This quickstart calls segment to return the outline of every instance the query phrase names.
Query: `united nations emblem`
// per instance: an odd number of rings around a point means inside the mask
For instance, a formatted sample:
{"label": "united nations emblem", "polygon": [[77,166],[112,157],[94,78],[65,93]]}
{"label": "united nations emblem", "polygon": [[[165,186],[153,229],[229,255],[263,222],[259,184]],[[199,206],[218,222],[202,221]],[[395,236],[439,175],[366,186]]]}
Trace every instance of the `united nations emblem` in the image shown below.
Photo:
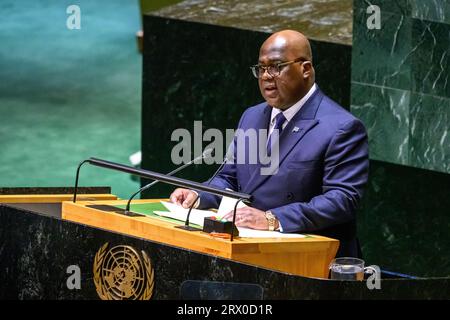
{"label": "united nations emblem", "polygon": [[133,248],[129,246],[116,246],[107,251],[109,243],[105,243],[96,254],[93,265],[94,281],[98,295],[103,300],[149,300],[152,296],[154,285],[154,272],[149,258],[145,252],[141,250],[141,255]]}

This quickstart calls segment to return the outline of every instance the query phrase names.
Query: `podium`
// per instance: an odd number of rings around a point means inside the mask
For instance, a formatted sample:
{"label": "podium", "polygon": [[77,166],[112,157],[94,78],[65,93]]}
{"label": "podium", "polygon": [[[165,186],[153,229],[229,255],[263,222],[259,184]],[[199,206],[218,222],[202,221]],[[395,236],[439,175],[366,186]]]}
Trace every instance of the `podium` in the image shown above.
{"label": "podium", "polygon": [[[62,218],[69,221],[85,224],[90,226],[137,237],[206,254],[220,257],[260,267],[302,276],[318,278],[328,278],[328,265],[336,254],[339,244],[338,240],[315,235],[307,235],[303,238],[245,238],[237,237],[233,240],[217,238],[201,231],[191,231],[175,228],[177,224],[154,216],[132,217],[109,211],[93,208],[88,206],[124,206],[128,202],[123,200],[104,200],[100,201],[90,201],[64,202],[62,206]],[[136,200],[132,203],[142,204],[160,202],[156,200]]]}
{"label": "podium", "polygon": [[[55,217],[60,217],[61,213],[62,202],[73,200],[73,188],[69,187],[41,187],[37,188],[29,187],[18,187],[16,188],[0,188],[0,205],[5,204],[17,208],[40,213]],[[117,196],[110,194],[110,187],[83,187],[78,189],[80,193],[79,198],[81,200],[113,200],[117,199]]]}
{"label": "podium", "polygon": [[[298,239],[253,239],[237,238],[233,241],[213,238],[203,232],[190,232],[174,228],[174,222],[155,219],[151,217],[128,217],[120,214],[86,207],[93,204],[124,206],[125,202],[112,195],[109,188],[81,188],[79,194],[80,202],[72,203],[73,188],[0,188],[0,299],[104,299],[113,279],[119,284],[113,289],[123,294],[118,298],[129,299],[134,298],[129,283],[134,279],[138,290],[140,278],[136,268],[139,262],[145,271],[146,285],[138,298],[147,299],[218,299],[222,300],[273,299],[446,299],[450,296],[450,278],[394,278],[381,275],[381,290],[370,290],[365,281],[340,281],[326,279],[326,263],[332,258],[337,246],[337,240],[312,235]],[[156,200],[135,200],[136,204],[151,203]]]}

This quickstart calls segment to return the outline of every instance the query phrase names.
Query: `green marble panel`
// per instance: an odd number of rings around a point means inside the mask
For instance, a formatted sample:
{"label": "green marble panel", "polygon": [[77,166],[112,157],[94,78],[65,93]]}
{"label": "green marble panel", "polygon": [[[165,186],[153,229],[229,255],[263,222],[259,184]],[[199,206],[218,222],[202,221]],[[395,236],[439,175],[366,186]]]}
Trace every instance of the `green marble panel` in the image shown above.
{"label": "green marble panel", "polygon": [[411,54],[412,58],[412,77],[411,90],[415,92],[425,93],[438,96],[450,98],[450,24],[445,24],[426,21],[422,21],[417,19],[412,19],[412,39],[414,47]]}
{"label": "green marble panel", "polygon": [[444,172],[450,172],[450,99],[422,94],[412,94],[411,99],[411,104],[410,119],[411,123],[410,134],[410,146],[411,150],[410,157],[410,164],[414,166]]}
{"label": "green marble panel", "polygon": [[409,164],[409,109],[410,91],[392,89],[381,87],[352,83],[351,89],[352,95],[352,99],[351,112],[363,121],[368,132],[370,156],[371,159],[384,161],[401,164]]}
{"label": "green marble panel", "polygon": [[366,23],[368,15],[364,10],[355,10],[354,15],[354,41],[352,49],[352,81],[396,88],[406,90],[410,90],[411,80],[411,61],[410,54],[412,49],[411,38],[411,19],[405,16],[391,13],[385,13],[381,14],[381,29],[368,29]]}
{"label": "green marble panel", "polygon": [[348,110],[350,109],[350,85],[351,71],[348,66],[351,65],[351,54],[352,50],[350,46],[340,44],[324,42],[320,41],[310,40],[313,55],[315,72],[316,72],[316,82],[324,93],[338,103],[343,107]]}
{"label": "green marble panel", "polygon": [[[450,14],[450,1],[434,1],[410,0],[380,1],[355,0],[354,21],[354,32],[352,54],[352,84],[363,86],[370,92],[379,92],[377,98],[367,93],[376,100],[372,101],[363,95],[359,86],[352,93],[352,111],[358,112],[371,133],[376,133],[375,137],[369,136],[371,143],[371,158],[384,161],[450,173],[448,162],[450,151],[445,145],[448,126],[444,120],[448,118],[450,91],[450,25],[445,21]],[[379,5],[381,9],[381,30],[369,30],[366,25],[367,14],[365,10],[370,3]],[[396,88],[401,90],[387,100],[380,97],[381,92],[395,92]],[[377,105],[381,101],[385,106],[380,113],[374,113],[372,105]],[[406,97],[414,97],[414,101]],[[386,123],[380,119],[388,119]]]}
{"label": "green marble panel", "polygon": [[368,264],[380,264],[384,269],[422,277],[426,277],[450,275],[450,196],[450,175],[421,169],[375,161],[371,161],[369,181],[358,217],[358,232],[362,247],[364,259]]}
{"label": "green marble panel", "polygon": [[377,5],[382,12],[393,13],[409,16],[411,15],[411,7],[410,0],[398,0],[394,1],[390,0],[354,0],[353,9],[361,9],[366,10],[368,6],[373,5]]}
{"label": "green marble panel", "polygon": [[412,17],[420,19],[450,24],[450,0],[409,0],[411,3]]}

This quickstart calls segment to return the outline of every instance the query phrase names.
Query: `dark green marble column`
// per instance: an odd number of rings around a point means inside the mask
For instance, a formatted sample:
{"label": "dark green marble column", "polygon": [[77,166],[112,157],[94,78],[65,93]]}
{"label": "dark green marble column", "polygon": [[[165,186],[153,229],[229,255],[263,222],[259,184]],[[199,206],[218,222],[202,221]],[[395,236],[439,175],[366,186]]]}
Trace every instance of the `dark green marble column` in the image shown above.
{"label": "dark green marble column", "polygon": [[[351,110],[364,121],[369,132],[372,159],[443,172],[450,173],[450,78],[450,6],[447,1],[403,0],[390,1],[384,0],[371,1],[365,0],[354,0],[354,23],[352,69],[352,103]],[[381,13],[381,29],[368,29],[366,22],[370,15],[365,11],[370,4],[379,6]]]}
{"label": "dark green marble column", "polygon": [[[359,221],[359,232],[366,260],[392,270],[420,276],[437,276],[450,275],[450,156],[450,6],[448,1],[406,0],[355,0],[352,58],[351,111],[363,120],[368,130],[371,162],[370,178]],[[366,12],[368,5],[376,5],[380,8],[381,29],[368,29],[366,21],[370,15]]]}

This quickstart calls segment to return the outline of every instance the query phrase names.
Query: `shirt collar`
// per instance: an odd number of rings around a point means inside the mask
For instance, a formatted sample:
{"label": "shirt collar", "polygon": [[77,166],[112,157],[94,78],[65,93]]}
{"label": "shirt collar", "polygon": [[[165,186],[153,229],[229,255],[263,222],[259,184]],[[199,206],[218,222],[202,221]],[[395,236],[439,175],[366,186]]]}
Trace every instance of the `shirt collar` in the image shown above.
{"label": "shirt collar", "polygon": [[316,90],[316,84],[314,83],[312,87],[310,89],[305,96],[304,96],[297,102],[286,110],[282,111],[280,109],[274,108],[272,108],[271,117],[271,125],[273,125],[275,120],[275,117],[278,113],[283,112],[284,115],[288,123],[290,121],[306,102],[310,97]]}

